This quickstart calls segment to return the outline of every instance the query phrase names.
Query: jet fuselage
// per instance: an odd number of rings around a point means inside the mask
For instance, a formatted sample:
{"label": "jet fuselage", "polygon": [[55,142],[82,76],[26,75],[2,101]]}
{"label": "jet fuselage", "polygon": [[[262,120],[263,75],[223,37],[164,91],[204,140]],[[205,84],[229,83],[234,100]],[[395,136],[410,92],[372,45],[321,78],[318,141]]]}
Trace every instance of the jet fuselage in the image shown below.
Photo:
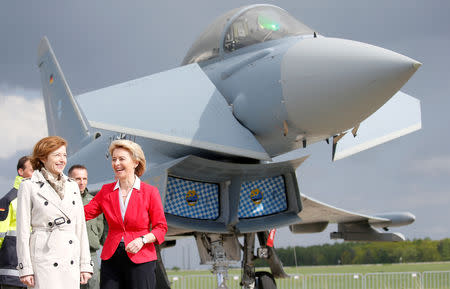
{"label": "jet fuselage", "polygon": [[419,67],[419,63],[403,55],[378,47],[354,41],[310,35],[303,35],[253,45],[225,54],[223,58],[215,59],[200,65],[225,98],[231,107],[234,115],[242,124],[252,132],[272,157],[298,148],[304,145],[327,139],[355,127],[382,106],[400,89]]}

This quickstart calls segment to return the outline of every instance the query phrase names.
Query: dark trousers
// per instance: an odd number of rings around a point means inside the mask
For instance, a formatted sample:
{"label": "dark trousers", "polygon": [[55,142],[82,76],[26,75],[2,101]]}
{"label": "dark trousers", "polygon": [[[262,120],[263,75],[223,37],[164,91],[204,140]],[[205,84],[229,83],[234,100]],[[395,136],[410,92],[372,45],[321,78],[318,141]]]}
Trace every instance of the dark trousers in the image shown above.
{"label": "dark trousers", "polygon": [[138,264],[132,262],[127,255],[124,244],[121,242],[114,254],[109,260],[102,260],[100,278],[100,289],[156,289],[156,280],[155,275],[156,261],[154,261]]}

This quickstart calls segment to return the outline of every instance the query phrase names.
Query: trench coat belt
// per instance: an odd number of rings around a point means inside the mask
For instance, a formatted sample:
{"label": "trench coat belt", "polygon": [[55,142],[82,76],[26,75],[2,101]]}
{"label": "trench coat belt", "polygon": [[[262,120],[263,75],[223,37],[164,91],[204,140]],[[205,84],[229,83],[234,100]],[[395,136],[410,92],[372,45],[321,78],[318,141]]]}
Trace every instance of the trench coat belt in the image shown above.
{"label": "trench coat belt", "polygon": [[65,223],[61,225],[54,225],[51,227],[34,227],[32,228],[33,232],[38,231],[42,231],[50,233],[50,235],[47,242],[47,246],[50,248],[54,248],[61,245],[61,242],[63,242],[64,231],[69,232],[73,232],[73,226],[71,229],[71,226]]}

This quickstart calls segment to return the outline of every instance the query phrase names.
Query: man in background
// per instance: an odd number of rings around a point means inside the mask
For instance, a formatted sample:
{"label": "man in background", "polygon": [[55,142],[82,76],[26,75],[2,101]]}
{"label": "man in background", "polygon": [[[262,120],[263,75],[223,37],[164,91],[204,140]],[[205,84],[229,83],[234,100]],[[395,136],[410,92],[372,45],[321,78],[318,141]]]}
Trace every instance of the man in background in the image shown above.
{"label": "man in background", "polygon": [[[91,258],[94,262],[94,273],[92,277],[87,284],[79,286],[82,289],[99,289],[100,279],[100,273],[99,268],[98,257],[96,251],[100,249],[101,245],[104,241],[103,237],[105,232],[104,228],[103,215],[101,215],[96,218],[88,221],[87,220],[86,224],[89,242],[90,246]],[[69,177],[74,179],[78,184],[82,199],[84,205],[88,204],[93,197],[88,191],[87,187],[88,179],[88,172],[86,168],[82,165],[74,165],[69,169],[68,174]]]}
{"label": "man in background", "polygon": [[16,221],[17,199],[17,194],[20,184],[24,178],[30,178],[33,173],[33,169],[30,160],[28,156],[24,156],[19,159],[17,166],[17,175],[15,179],[13,187],[4,197],[0,199],[0,288],[2,289],[25,288],[26,286],[20,282],[17,266],[18,265],[16,249]]}

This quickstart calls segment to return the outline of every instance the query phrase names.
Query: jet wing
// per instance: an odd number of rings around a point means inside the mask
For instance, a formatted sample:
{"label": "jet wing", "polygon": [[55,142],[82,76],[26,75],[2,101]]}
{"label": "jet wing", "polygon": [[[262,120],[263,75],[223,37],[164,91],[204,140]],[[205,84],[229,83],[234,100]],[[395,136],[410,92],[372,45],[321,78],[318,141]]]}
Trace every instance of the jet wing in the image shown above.
{"label": "jet wing", "polygon": [[302,194],[302,199],[303,210],[299,214],[302,220],[302,224],[311,223],[325,222],[330,223],[341,223],[354,222],[365,221],[376,222],[387,221],[387,219],[351,212],[343,209],[337,208],[314,199],[309,197]]}
{"label": "jet wing", "polygon": [[349,132],[333,145],[333,161],[341,159],[378,145],[418,130],[421,128],[421,118],[420,101],[417,99],[399,91],[384,105],[377,111],[361,123],[353,132],[356,136]]}
{"label": "jet wing", "polygon": [[253,135],[235,119],[229,106],[221,94],[199,66],[195,63],[127,82],[79,95],[77,101],[82,108],[92,128],[104,129],[158,140],[190,146],[217,152],[263,160],[270,160],[270,157]]}
{"label": "jet wing", "polygon": [[388,227],[399,226],[404,226],[413,223],[416,218],[411,213],[403,212],[379,214],[372,216],[353,212],[331,206],[309,197],[302,194],[301,198],[303,209],[298,215],[303,221],[300,223],[290,226],[290,230],[294,233],[309,233],[322,232],[327,227],[329,223],[338,223],[338,231],[331,233],[331,238],[336,239],[342,239],[350,241],[401,241],[405,238],[399,233],[382,233],[374,228],[382,228],[386,230]]}

